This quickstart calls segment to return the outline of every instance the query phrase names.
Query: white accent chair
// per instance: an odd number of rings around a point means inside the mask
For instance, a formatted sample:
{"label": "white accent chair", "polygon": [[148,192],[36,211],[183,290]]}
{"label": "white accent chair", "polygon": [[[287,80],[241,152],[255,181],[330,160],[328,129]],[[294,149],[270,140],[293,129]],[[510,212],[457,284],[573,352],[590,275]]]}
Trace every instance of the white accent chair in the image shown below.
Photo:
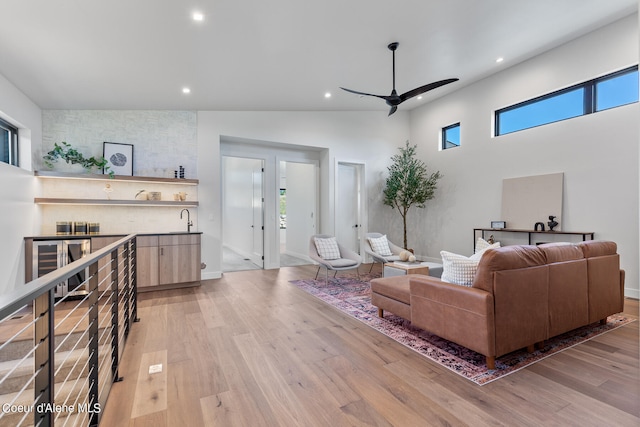
{"label": "white accent chair", "polygon": [[309,257],[315,262],[319,264],[315,278],[317,279],[320,270],[323,266],[326,270],[325,280],[328,284],[328,271],[330,270],[334,271],[334,278],[338,271],[354,269],[355,268],[359,279],[358,267],[361,265],[362,259],[360,255],[353,251],[336,242],[338,246],[340,254],[340,258],[332,259],[325,259],[321,257],[316,246],[315,239],[316,237],[325,239],[334,237],[335,236],[320,234],[311,236],[309,244]]}
{"label": "white accent chair", "polygon": [[384,256],[374,251],[370,243],[370,238],[378,238],[383,237],[383,234],[375,232],[370,233],[366,233],[365,237],[366,241],[365,248],[365,252],[370,255],[373,259],[373,263],[371,264],[370,273],[375,262],[380,263],[384,266],[384,264],[400,260],[399,255],[401,251],[406,250],[388,241],[390,252],[391,250],[392,255]]}

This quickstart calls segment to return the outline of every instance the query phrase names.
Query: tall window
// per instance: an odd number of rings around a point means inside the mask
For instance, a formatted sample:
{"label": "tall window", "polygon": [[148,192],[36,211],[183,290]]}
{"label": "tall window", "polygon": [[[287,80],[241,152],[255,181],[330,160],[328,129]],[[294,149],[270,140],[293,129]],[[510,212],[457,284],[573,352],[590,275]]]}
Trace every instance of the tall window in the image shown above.
{"label": "tall window", "polygon": [[444,149],[442,150],[460,146],[460,123],[457,123],[446,127],[442,129],[442,144],[441,148]]}
{"label": "tall window", "polygon": [[0,161],[13,165],[18,166],[18,129],[6,121],[0,119]]}
{"label": "tall window", "polygon": [[623,70],[536,98],[496,111],[495,116],[495,137],[513,132],[551,123],[608,109],[632,103],[638,102],[638,65]]}

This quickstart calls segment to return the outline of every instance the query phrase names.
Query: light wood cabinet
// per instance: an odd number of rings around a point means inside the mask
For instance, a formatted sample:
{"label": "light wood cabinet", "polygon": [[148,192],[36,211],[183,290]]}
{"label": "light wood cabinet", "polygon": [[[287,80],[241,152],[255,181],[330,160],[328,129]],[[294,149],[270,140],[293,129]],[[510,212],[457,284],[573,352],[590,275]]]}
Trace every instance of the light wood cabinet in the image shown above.
{"label": "light wood cabinet", "polygon": [[201,276],[200,261],[201,257],[200,252],[200,235],[186,234],[184,235],[163,235],[159,236],[159,279],[160,285],[175,283],[179,283],[200,281]]}
{"label": "light wood cabinet", "polygon": [[159,269],[158,265],[159,261],[158,256],[159,252],[158,243],[158,236],[138,236],[136,244],[137,279],[138,287],[139,289],[159,285],[159,280],[158,279]]}
{"label": "light wood cabinet", "polygon": [[138,287],[140,291],[153,290],[154,287],[168,287],[175,285],[199,284],[201,277],[201,238],[200,234],[170,234],[172,235],[141,236],[137,237],[137,267]]}

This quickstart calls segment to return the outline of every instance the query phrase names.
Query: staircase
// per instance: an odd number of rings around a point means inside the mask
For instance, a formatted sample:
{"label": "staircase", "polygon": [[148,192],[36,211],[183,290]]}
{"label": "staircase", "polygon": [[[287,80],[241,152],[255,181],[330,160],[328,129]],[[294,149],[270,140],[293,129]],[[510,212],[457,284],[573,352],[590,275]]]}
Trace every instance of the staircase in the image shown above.
{"label": "staircase", "polygon": [[[87,334],[81,333],[74,333],[56,337],[56,346],[61,345],[55,356],[55,370],[54,403],[61,406],[53,408],[57,419],[57,424],[66,425],[62,419],[69,416],[83,418],[87,417],[86,411],[90,405],[86,402],[88,394],[88,361]],[[0,378],[4,378],[10,371],[10,375],[0,383],[0,427],[33,426],[34,396],[33,380],[34,366],[34,357],[28,357],[21,361],[32,348],[32,340],[20,340],[11,343],[0,352]],[[99,349],[99,357],[107,356],[100,368],[99,380],[112,382],[110,359],[111,345],[101,345]],[[73,424],[77,421],[65,420],[67,425],[86,425],[89,423]]]}
{"label": "staircase", "polygon": [[[136,315],[137,305],[135,282],[135,235],[130,235],[72,263],[38,278],[0,299],[0,427],[33,426],[36,420],[38,425],[73,426],[98,425],[101,406],[106,402],[129,329]],[[79,301],[62,300],[53,304],[52,288],[87,268],[91,273],[84,285],[89,291],[87,297]],[[116,251],[125,257],[111,272],[100,270],[98,262],[107,257],[116,257]],[[98,278],[98,272],[114,280],[102,288]],[[115,305],[113,299],[117,296]]]}

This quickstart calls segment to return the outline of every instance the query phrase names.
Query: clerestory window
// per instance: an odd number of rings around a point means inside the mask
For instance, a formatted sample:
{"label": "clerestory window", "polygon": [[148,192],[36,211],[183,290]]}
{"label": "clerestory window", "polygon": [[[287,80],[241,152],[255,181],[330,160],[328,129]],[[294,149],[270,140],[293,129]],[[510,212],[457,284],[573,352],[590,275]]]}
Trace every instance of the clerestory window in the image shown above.
{"label": "clerestory window", "polygon": [[504,108],[495,112],[495,128],[494,135],[498,136],[526,129],[592,113],[632,103],[638,102],[638,66],[636,65],[598,78]]}
{"label": "clerestory window", "polygon": [[461,139],[460,136],[460,123],[456,123],[446,127],[442,129],[442,137],[441,135],[442,143],[441,148],[444,149],[442,150],[460,146]]}

